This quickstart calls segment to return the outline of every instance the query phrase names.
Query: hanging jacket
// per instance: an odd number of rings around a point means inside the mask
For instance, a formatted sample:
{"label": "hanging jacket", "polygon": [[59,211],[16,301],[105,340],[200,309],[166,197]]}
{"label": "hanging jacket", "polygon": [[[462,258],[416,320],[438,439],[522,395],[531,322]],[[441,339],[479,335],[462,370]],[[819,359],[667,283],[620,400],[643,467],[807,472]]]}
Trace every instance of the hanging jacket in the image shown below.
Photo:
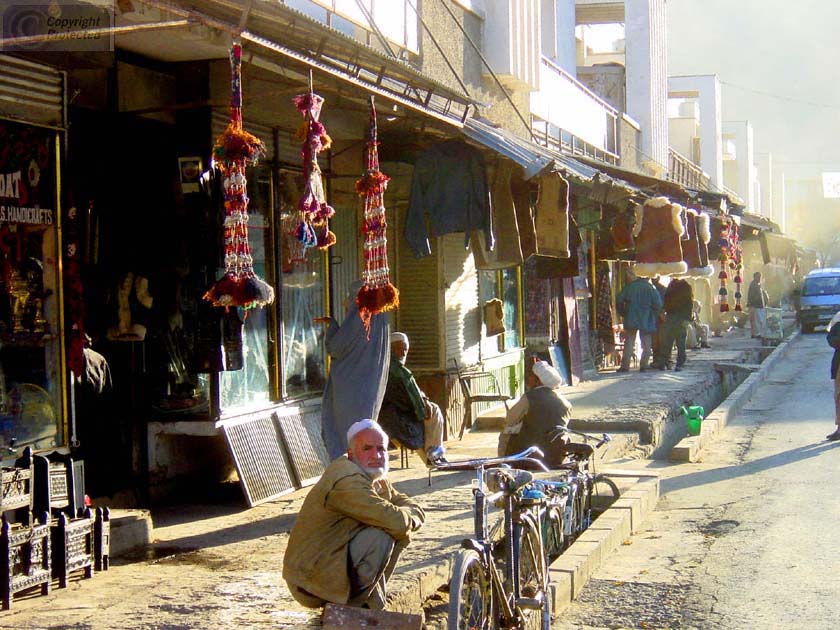
{"label": "hanging jacket", "polygon": [[416,257],[430,256],[431,250],[426,223],[427,214],[435,236],[464,231],[466,248],[472,230],[483,230],[486,248],[492,251],[495,245],[488,185],[484,158],[481,152],[460,140],[450,140],[430,147],[417,160],[415,164],[405,228],[405,236]]}

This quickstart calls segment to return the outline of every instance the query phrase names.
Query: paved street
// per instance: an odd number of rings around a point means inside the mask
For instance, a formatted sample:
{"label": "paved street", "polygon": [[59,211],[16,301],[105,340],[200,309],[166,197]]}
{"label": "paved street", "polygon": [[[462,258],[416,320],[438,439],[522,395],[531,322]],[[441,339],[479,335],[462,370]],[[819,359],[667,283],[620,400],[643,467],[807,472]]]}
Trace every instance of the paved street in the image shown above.
{"label": "paved street", "polygon": [[641,533],[631,538],[596,573],[577,602],[555,623],[558,630],[601,628],[836,628],[840,622],[836,603],[840,585],[835,558],[836,524],[840,515],[840,496],[835,492],[840,444],[824,441],[833,424],[832,383],[828,377],[831,352],[822,333],[797,338],[786,359],[770,373],[769,378],[700,463],[636,462],[661,473],[663,498]]}

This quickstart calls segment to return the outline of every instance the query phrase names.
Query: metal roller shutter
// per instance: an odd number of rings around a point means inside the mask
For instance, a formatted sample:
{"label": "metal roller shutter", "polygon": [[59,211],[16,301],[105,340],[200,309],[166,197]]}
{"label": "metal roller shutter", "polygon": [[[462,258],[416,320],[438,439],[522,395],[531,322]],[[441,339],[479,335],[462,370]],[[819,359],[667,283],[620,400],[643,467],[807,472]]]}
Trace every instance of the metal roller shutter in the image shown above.
{"label": "metal roller shutter", "polygon": [[7,55],[0,55],[0,116],[18,119],[28,122],[62,128],[66,127],[65,118],[65,105],[66,77],[64,73],[53,68]]}

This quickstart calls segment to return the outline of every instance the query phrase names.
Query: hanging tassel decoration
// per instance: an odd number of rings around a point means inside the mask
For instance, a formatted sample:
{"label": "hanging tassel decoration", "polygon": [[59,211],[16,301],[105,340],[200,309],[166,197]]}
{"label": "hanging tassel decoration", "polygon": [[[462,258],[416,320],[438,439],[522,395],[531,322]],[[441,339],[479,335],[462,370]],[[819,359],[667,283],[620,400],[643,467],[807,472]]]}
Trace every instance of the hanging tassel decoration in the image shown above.
{"label": "hanging tassel decoration", "polygon": [[356,300],[365,327],[369,333],[370,321],[373,315],[395,309],[399,306],[399,292],[390,281],[387,252],[387,224],[383,196],[390,178],[379,170],[378,135],[374,98],[370,96],[370,118],[369,137],[366,147],[366,172],[356,183],[355,190],[363,200],[364,222],[363,226],[365,267],[362,276],[364,284],[357,295]]}
{"label": "hanging tassel decoration", "polygon": [[735,275],[734,279],[735,285],[735,299],[734,310],[738,312],[743,311],[741,300],[742,295],[741,288],[742,281],[743,259],[742,247],[737,224],[733,224],[729,232],[729,245],[728,249],[731,258],[730,267],[735,270]]}
{"label": "hanging tassel decoration", "polygon": [[303,122],[297,133],[297,138],[302,141],[301,155],[303,164],[305,186],[297,208],[297,225],[294,231],[294,235],[302,245],[298,262],[302,262],[305,257],[307,249],[315,247],[324,250],[336,243],[335,234],[329,230],[328,221],[334,214],[334,209],[327,204],[321,171],[317,159],[317,155],[330,147],[332,141],[319,119],[324,98],[313,92],[310,85],[310,92],[294,97],[293,104],[303,117]]}
{"label": "hanging tassel decoration", "polygon": [[728,222],[724,222],[721,227],[718,243],[720,250],[718,257],[718,261],[720,264],[720,271],[718,275],[720,282],[720,287],[718,293],[720,297],[720,312],[727,312],[731,309],[727,299],[728,291],[726,287],[726,280],[728,279],[727,266],[730,259],[730,253],[729,249],[730,241],[730,230]]}
{"label": "hanging tassel decoration", "polygon": [[241,307],[247,309],[264,306],[273,302],[275,289],[255,275],[248,233],[248,205],[246,167],[256,163],[264,153],[263,143],[257,137],[242,129],[241,44],[235,43],[230,52],[231,70],[231,88],[230,123],[216,141],[213,151],[214,159],[218,164],[223,177],[225,215],[224,226],[224,258],[225,274],[203,295],[204,299],[219,307]]}

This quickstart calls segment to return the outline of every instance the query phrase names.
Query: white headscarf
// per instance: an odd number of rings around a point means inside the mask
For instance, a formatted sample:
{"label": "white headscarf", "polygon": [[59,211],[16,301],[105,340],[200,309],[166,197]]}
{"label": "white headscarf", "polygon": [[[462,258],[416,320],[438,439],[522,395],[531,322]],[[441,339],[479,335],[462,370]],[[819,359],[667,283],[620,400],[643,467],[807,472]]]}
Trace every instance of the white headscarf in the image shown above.
{"label": "white headscarf", "polygon": [[352,444],[354,437],[359,433],[368,429],[373,430],[379,433],[387,444],[389,437],[382,427],[375,421],[371,419],[362,419],[352,424],[347,431],[347,439],[348,445]]}
{"label": "white headscarf", "polygon": [[533,372],[544,386],[553,389],[566,383],[560,373],[546,361],[538,361],[533,364],[532,369]]}
{"label": "white headscarf", "polygon": [[831,329],[836,323],[840,322],[840,311],[838,311],[832,318],[827,326],[826,330],[827,332],[831,330]]}
{"label": "white headscarf", "polygon": [[408,337],[405,333],[399,332],[393,332],[390,336],[390,343],[394,343],[398,341],[402,341],[407,345],[409,345],[409,341]]}

